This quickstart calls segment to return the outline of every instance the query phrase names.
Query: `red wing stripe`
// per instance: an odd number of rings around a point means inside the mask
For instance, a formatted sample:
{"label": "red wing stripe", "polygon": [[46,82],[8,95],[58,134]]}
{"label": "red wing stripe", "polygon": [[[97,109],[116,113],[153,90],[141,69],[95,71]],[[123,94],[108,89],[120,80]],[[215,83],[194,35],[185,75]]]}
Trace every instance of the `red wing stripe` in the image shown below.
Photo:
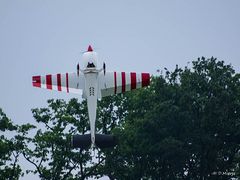
{"label": "red wing stripe", "polygon": [[32,79],[32,85],[35,87],[39,87],[40,89],[41,85],[41,76],[33,76]]}
{"label": "red wing stripe", "polygon": [[130,73],[131,79],[131,90],[136,89],[136,73],[132,72]]}
{"label": "red wing stripe", "polygon": [[69,89],[68,78],[68,73],[66,73],[66,83],[67,93],[69,93]]}
{"label": "red wing stripe", "polygon": [[52,75],[46,75],[46,85],[47,89],[52,89]]}
{"label": "red wing stripe", "polygon": [[117,76],[115,71],[114,73],[114,92],[116,95],[117,91]]}
{"label": "red wing stripe", "polygon": [[150,83],[150,74],[148,73],[143,73],[141,74],[142,78],[142,87],[148,86]]}
{"label": "red wing stripe", "polygon": [[62,91],[61,86],[61,74],[57,74],[57,85],[58,91]]}
{"label": "red wing stripe", "polygon": [[125,72],[120,73],[122,74],[122,93],[124,93],[126,89],[126,79]]}

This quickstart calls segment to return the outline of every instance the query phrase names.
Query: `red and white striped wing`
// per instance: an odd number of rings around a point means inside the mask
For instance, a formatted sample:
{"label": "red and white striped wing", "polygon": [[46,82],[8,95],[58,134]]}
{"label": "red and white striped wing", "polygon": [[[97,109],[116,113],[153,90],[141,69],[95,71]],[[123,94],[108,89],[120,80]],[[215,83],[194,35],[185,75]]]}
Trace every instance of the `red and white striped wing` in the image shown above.
{"label": "red and white striped wing", "polygon": [[45,88],[45,89],[61,91],[69,93],[74,93],[81,94],[81,90],[79,89],[84,89],[84,75],[81,75],[80,73],[79,77],[76,73],[66,73],[64,74],[59,74],[51,75],[51,74],[44,76],[33,76],[32,79],[32,83],[34,87]]}
{"label": "red and white striped wing", "polygon": [[125,72],[106,72],[106,74],[105,75],[101,73],[99,79],[99,83],[102,97],[110,96],[111,95],[115,94],[122,93],[147,86],[150,84],[150,74],[148,73],[142,73],[138,74],[134,72],[127,73]]}

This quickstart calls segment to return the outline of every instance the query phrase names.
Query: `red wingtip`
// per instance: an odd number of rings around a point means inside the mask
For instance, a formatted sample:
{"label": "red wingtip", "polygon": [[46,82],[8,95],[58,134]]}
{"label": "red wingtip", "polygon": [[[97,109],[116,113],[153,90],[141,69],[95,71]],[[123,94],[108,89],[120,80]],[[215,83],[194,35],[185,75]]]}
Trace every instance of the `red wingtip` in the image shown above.
{"label": "red wingtip", "polygon": [[92,52],[93,50],[90,44],[88,47],[88,51],[87,49],[88,52]]}
{"label": "red wingtip", "polygon": [[35,87],[41,87],[41,76],[33,76],[32,79],[32,85]]}

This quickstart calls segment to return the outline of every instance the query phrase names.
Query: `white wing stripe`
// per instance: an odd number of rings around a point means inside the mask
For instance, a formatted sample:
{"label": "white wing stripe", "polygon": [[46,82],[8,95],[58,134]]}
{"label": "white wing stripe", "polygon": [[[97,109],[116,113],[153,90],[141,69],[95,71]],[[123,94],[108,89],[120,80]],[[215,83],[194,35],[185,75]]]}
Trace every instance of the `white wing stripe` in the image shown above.
{"label": "white wing stripe", "polygon": [[116,93],[121,93],[122,91],[122,77],[121,73],[117,73],[117,89]]}
{"label": "white wing stripe", "polygon": [[137,74],[137,86],[136,87],[137,89],[142,87],[142,82],[141,84],[142,81],[141,74]]}
{"label": "white wing stripe", "polygon": [[52,78],[52,86],[53,84],[52,89],[54,90],[58,90],[57,85],[56,87],[57,83],[57,76],[53,75]]}
{"label": "white wing stripe", "polygon": [[61,74],[61,81],[62,91],[67,92],[66,85],[66,75],[65,74]]}
{"label": "white wing stripe", "polygon": [[130,91],[131,89],[131,82],[130,73],[126,73],[126,91]]}
{"label": "white wing stripe", "polygon": [[47,89],[46,82],[46,76],[42,76],[41,79],[41,84],[42,86],[41,87],[45,89]]}

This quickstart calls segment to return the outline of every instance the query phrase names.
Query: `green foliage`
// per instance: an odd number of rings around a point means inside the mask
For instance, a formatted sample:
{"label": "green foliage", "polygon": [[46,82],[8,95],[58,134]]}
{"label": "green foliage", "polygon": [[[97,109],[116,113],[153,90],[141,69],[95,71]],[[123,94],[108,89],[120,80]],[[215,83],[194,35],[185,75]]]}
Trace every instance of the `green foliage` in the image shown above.
{"label": "green foliage", "polygon": [[73,134],[85,134],[87,131],[89,126],[86,106],[86,102],[78,103],[76,99],[72,99],[67,103],[62,100],[48,100],[48,108],[37,108],[32,110],[33,116],[39,124],[43,125],[43,128],[39,128],[33,138],[30,138],[31,145],[27,142],[24,144],[25,150],[23,154],[27,161],[28,161],[35,166],[35,170],[27,172],[38,173],[41,179],[83,179],[89,176],[89,172],[90,172],[95,168],[91,166],[87,166],[87,164],[91,159],[91,151],[87,150],[80,150],[80,151],[71,149],[71,138]]}
{"label": "green foliage", "polygon": [[[18,164],[20,152],[19,142],[15,137],[9,138],[5,135],[0,135],[0,179],[10,179],[14,180],[19,178],[22,172],[22,171],[19,164]],[[11,132],[12,133],[16,133],[18,126],[14,125],[12,122],[0,108],[0,130],[1,134],[3,132],[7,133]]]}
{"label": "green foliage", "polygon": [[105,166],[106,170],[109,171],[112,178],[122,179],[150,179],[205,179],[209,178],[222,179],[229,179],[231,174],[235,174],[234,168],[239,166],[239,162],[236,155],[239,150],[240,116],[240,103],[239,99],[240,87],[239,74],[236,74],[230,65],[224,65],[224,61],[218,61],[214,58],[207,59],[203,58],[193,61],[193,67],[182,69],[177,68],[172,72],[166,71],[165,76],[156,77],[152,77],[152,83],[149,88],[137,91],[133,94],[127,94],[127,114],[124,119],[124,125],[116,131],[112,131],[119,137],[120,142],[117,148],[110,152],[106,152],[107,160]]}

